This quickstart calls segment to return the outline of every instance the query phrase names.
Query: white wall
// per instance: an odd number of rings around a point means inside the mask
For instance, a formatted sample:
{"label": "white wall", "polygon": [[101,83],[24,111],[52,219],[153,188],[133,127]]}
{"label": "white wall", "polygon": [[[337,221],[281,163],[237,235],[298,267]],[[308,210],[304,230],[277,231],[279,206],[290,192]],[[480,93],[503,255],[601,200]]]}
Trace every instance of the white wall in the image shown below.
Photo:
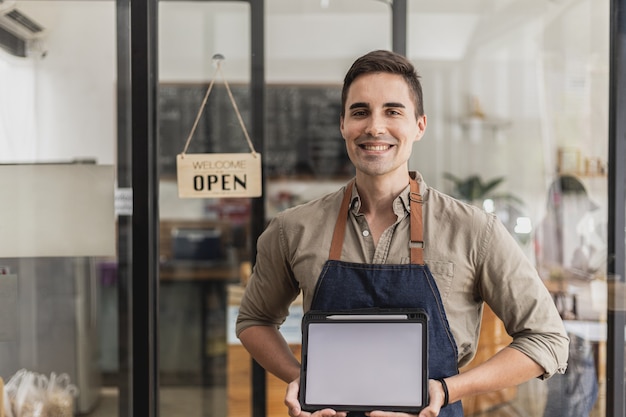
{"label": "white wall", "polygon": [[[56,2],[34,1],[18,3],[20,9],[47,28],[47,36],[32,52],[30,57],[23,60],[31,62],[35,69],[35,98],[34,109],[36,130],[31,147],[36,150],[26,157],[32,161],[65,161],[77,158],[96,158],[98,163],[110,164],[115,162],[116,129],[116,98],[115,5],[111,1],[76,2]],[[21,155],[2,155],[4,160],[21,159]]]}
{"label": "white wall", "polygon": [[0,162],[31,161],[35,159],[37,152],[35,144],[36,133],[35,96],[36,75],[34,62],[21,59],[11,56],[0,48]]}

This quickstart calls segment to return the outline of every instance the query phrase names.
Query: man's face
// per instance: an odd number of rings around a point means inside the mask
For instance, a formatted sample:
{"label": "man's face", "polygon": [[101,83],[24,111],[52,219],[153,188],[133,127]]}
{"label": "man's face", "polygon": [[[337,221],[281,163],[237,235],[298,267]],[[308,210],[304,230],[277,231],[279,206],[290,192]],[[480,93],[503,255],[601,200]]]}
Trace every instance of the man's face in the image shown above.
{"label": "man's face", "polygon": [[348,155],[358,171],[371,176],[378,176],[399,171],[406,173],[413,143],[421,139],[426,127],[426,116],[417,117],[414,101],[411,96],[409,87],[403,78],[399,75],[387,73],[373,73],[359,76],[353,82],[348,91],[344,116],[341,120],[341,132],[346,144]]}

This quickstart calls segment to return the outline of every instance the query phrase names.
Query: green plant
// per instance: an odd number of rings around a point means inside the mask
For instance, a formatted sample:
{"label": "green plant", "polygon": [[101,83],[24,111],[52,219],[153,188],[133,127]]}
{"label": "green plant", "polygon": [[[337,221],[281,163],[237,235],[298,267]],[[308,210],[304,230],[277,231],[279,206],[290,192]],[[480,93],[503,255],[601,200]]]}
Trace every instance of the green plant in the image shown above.
{"label": "green plant", "polygon": [[523,205],[522,200],[514,195],[509,193],[495,193],[494,190],[504,181],[504,177],[498,177],[484,182],[479,175],[472,175],[465,178],[460,178],[450,173],[444,173],[443,176],[454,183],[454,188],[452,195],[457,198],[470,202],[481,201],[487,199],[499,199],[512,201]]}

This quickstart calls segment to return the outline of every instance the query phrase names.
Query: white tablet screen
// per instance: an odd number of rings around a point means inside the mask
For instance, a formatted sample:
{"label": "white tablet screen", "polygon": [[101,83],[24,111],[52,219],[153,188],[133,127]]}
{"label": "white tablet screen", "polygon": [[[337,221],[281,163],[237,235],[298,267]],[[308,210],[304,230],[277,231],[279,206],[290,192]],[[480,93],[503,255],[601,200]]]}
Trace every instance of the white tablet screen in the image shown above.
{"label": "white tablet screen", "polygon": [[377,406],[387,409],[395,407],[423,408],[423,385],[426,380],[424,349],[424,324],[419,322],[340,322],[327,321],[318,323],[309,323],[308,328],[306,352],[305,389],[304,400],[307,406],[330,405],[338,409],[342,406]]}

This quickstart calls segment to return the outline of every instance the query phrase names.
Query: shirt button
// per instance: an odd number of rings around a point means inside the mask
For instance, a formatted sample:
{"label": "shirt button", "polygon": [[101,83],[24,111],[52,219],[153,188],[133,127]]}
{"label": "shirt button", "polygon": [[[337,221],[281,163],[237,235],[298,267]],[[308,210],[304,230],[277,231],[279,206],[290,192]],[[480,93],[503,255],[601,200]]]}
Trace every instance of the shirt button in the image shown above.
{"label": "shirt button", "polygon": [[370,234],[371,233],[367,230],[364,230],[362,233],[362,234],[364,237],[368,237]]}

